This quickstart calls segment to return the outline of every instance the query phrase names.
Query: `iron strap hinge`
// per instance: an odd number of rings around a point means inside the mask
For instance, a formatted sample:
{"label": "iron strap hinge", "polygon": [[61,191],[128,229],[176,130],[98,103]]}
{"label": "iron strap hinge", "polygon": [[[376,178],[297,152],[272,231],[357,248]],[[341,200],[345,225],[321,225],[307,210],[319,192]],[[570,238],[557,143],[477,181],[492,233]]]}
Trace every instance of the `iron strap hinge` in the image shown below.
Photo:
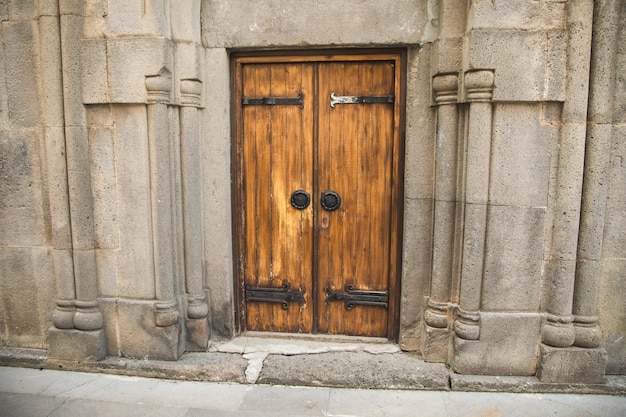
{"label": "iron strap hinge", "polygon": [[290,286],[288,282],[283,282],[282,286],[278,288],[270,287],[261,287],[245,286],[246,301],[248,302],[253,301],[275,303],[280,303],[283,309],[288,309],[290,302],[299,302],[302,306],[305,302],[304,297],[305,290],[304,289],[296,291],[289,291]]}
{"label": "iron strap hinge", "polygon": [[356,305],[369,306],[374,306],[388,308],[389,299],[389,295],[388,291],[371,291],[355,290],[353,284],[347,284],[345,288],[345,292],[338,291],[334,291],[329,287],[325,288],[328,295],[325,301],[327,303],[334,301],[344,301],[346,310],[352,310]]}
{"label": "iron strap hinge", "polygon": [[304,105],[303,100],[304,95],[301,93],[296,97],[262,97],[258,98],[242,97],[242,105],[299,105],[302,109]]}
{"label": "iron strap hinge", "polygon": [[330,96],[330,107],[334,108],[336,104],[356,104],[379,103],[394,103],[394,95],[367,96],[336,96],[334,92]]}

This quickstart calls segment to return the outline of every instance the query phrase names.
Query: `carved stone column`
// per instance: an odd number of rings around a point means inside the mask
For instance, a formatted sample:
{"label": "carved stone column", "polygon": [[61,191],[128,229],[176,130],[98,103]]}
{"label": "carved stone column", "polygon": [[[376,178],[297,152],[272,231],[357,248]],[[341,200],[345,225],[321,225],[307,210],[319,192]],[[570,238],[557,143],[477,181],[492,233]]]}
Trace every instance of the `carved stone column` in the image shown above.
{"label": "carved stone column", "polygon": [[[95,254],[95,245],[88,133],[85,108],[82,100],[80,54],[83,24],[81,3],[65,8],[60,15],[60,35],[63,94],[64,144],[59,143],[51,144],[56,151],[65,150],[64,167],[58,168],[55,177],[63,186],[67,185],[68,198],[52,203],[56,208],[69,208],[69,224],[62,227],[70,233],[71,240],[60,244],[64,251],[56,252],[55,261],[57,272],[57,298],[53,319],[54,328],[49,330],[50,358],[67,360],[102,359],[106,354],[103,317],[98,307],[98,287]],[[51,155],[50,164],[59,163],[59,153]],[[59,179],[59,174],[67,176]],[[55,242],[62,242],[55,237]]]}
{"label": "carved stone column", "polygon": [[171,161],[171,143],[169,123],[168,107],[172,82],[170,72],[164,68],[156,75],[146,77],[148,122],[148,136],[150,159],[150,176],[153,248],[156,297],[156,325],[160,327],[167,327],[178,323],[179,317],[174,289],[173,205]]}
{"label": "carved stone column", "polygon": [[433,256],[430,295],[427,308],[424,314],[425,334],[423,350],[424,358],[428,361],[446,362],[448,355],[450,306],[450,294],[453,271],[457,200],[457,145],[458,119],[457,106],[458,74],[447,74],[435,76],[433,80],[434,101],[437,106],[436,156],[433,246]]}
{"label": "carved stone column", "polygon": [[202,81],[195,79],[185,79],[180,82],[181,96],[180,121],[181,125],[181,158],[184,243],[185,286],[187,295],[187,351],[205,351],[208,345],[209,329],[207,317],[209,312],[204,286],[204,267],[202,220],[202,204],[200,131],[199,127],[198,110],[201,104]]}
{"label": "carved stone column", "polygon": [[[584,257],[588,254],[594,255],[593,242],[589,240],[590,229],[584,223],[581,231],[581,195],[583,191],[583,175],[585,163],[585,144],[588,139],[593,141],[588,148],[588,161],[592,163],[597,154],[597,147],[603,145],[587,135],[596,129],[587,126],[592,33],[595,2],[591,0],[572,0],[567,3],[567,30],[568,36],[566,76],[566,99],[563,105],[561,129],[560,133],[554,216],[551,271],[545,317],[541,331],[542,340],[540,361],[537,376],[543,382],[584,383],[603,383],[606,361],[606,352],[601,349],[588,349],[599,343],[599,335],[594,331],[595,315],[595,295],[592,290],[595,279],[588,275]],[[594,221],[588,203],[582,219],[587,225]],[[586,199],[593,196],[588,191],[603,193],[601,189],[590,190],[588,183]],[[597,175],[587,172],[589,180],[597,179]],[[579,231],[582,235],[581,247],[578,247]],[[585,349],[574,346],[577,339],[579,344],[584,345]],[[578,254],[583,255],[581,262],[577,262]],[[591,171],[601,167],[590,167]],[[578,304],[574,307],[575,299]],[[578,324],[574,325],[575,318]]]}
{"label": "carved stone column", "polygon": [[480,70],[465,73],[466,98],[470,105],[467,138],[467,153],[465,187],[465,210],[463,244],[463,253],[458,316],[454,324],[455,338],[465,340],[478,340],[480,336],[480,314],[484,257],[489,191],[489,178],[492,132],[492,99],[494,84],[494,73],[490,70]]}

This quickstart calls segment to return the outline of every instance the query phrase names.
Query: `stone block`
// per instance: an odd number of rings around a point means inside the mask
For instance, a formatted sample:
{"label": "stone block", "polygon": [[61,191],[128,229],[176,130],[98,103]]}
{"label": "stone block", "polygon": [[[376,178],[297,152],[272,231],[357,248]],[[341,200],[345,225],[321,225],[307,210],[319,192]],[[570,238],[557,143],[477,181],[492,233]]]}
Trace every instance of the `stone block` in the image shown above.
{"label": "stone block", "polygon": [[480,0],[472,2],[470,10],[470,15],[469,19],[473,28],[488,28],[524,30],[557,30],[562,28],[565,24],[566,15],[565,12],[565,1],[534,1],[530,2],[526,0]]}
{"label": "stone block", "polygon": [[102,329],[93,331],[65,330],[50,328],[48,332],[49,356],[50,360],[76,361],[95,360],[102,360],[106,355],[105,333]]}
{"label": "stone block", "polygon": [[44,125],[49,126],[62,127],[64,116],[63,91],[62,68],[60,48],[60,32],[59,21],[55,14],[51,14],[39,17],[39,31],[38,35],[40,44],[47,46],[39,50],[41,70],[39,74],[41,78],[42,87],[41,102],[41,114]]}
{"label": "stone block", "polygon": [[377,0],[352,0],[339,3],[331,0],[323,0],[315,2],[286,0],[250,2],[242,0],[224,2],[208,2],[202,9],[203,44],[208,47],[233,47],[326,45],[349,44],[358,45],[377,44],[419,44],[428,21],[427,2],[417,2],[410,0],[401,0],[386,4],[382,8]]}
{"label": "stone block", "polygon": [[101,296],[108,297],[118,295],[117,283],[118,285],[118,267],[117,263],[118,259],[118,254],[115,250],[105,249],[96,249],[96,265],[98,282],[99,294]]}
{"label": "stone block", "polygon": [[459,72],[462,67],[463,59],[463,38],[461,35],[456,37],[442,37],[436,40],[433,45],[431,59],[431,74],[435,74],[454,73]]}
{"label": "stone block", "polygon": [[1,248],[0,253],[0,329],[2,329],[0,344],[17,347],[41,349],[45,347],[45,333],[48,326],[51,322],[52,302],[50,294],[54,294],[54,278],[52,274],[52,261],[49,251],[43,248]]}
{"label": "stone block", "polygon": [[4,21],[9,20],[8,2],[6,1],[4,1],[0,3],[0,21]]}
{"label": "stone block", "polygon": [[115,122],[113,143],[115,160],[117,207],[119,217],[117,221],[119,237],[118,264],[118,295],[122,297],[153,299],[155,293],[154,282],[154,264],[152,242],[152,237],[149,158],[147,136],[147,117],[145,105],[119,106],[113,105],[112,110],[112,117]]}
{"label": "stone block", "polygon": [[185,352],[207,352],[210,335],[210,331],[207,318],[202,318],[200,319],[187,319],[186,324],[186,345]]}
{"label": "stone block", "polygon": [[5,131],[0,134],[0,165],[2,172],[0,180],[0,244],[12,246],[32,246],[44,244],[46,238],[47,226],[44,222],[40,165],[40,158],[38,145],[37,130],[24,129]]}
{"label": "stone block", "polygon": [[106,39],[80,39],[80,45],[81,67],[81,81],[82,99],[84,104],[104,103],[109,102],[107,70],[107,43]]}
{"label": "stone block", "polygon": [[544,226],[545,208],[534,208],[499,206],[489,206],[483,285],[483,309],[491,311],[538,311],[541,292]]}
{"label": "stone block", "polygon": [[431,101],[431,81],[429,63],[430,46],[425,46],[419,50],[415,49],[409,49],[408,60],[407,87],[405,157],[405,198],[432,198],[434,191],[434,181],[433,174],[434,170],[435,134],[435,109],[430,107]]}
{"label": "stone block", "polygon": [[541,344],[540,365],[536,375],[541,382],[556,383],[599,384],[604,383],[606,360],[607,362],[607,355],[605,350],[600,348],[591,349],[571,347],[567,348],[557,348]]}
{"label": "stone block", "polygon": [[52,244],[55,249],[67,249],[71,248],[71,236],[68,189],[67,178],[67,162],[65,156],[65,132],[63,127],[46,127],[44,131],[45,141],[46,163],[46,176],[48,192],[48,200],[50,215],[50,224],[52,235]]}
{"label": "stone block", "polygon": [[424,333],[422,351],[425,362],[438,362],[445,363],[448,361],[450,346],[452,338],[450,330],[447,328],[436,328],[425,325],[424,328]]}
{"label": "stone block", "polygon": [[608,182],[609,197],[606,201],[606,206],[604,230],[603,255],[608,258],[626,258],[626,187],[623,186],[626,182],[626,150],[626,125],[618,125],[613,128],[612,144],[607,176]]}
{"label": "stone block", "polygon": [[626,303],[624,303],[624,294],[626,294],[626,259],[602,259],[601,273],[599,277],[599,301],[597,310],[601,328],[606,341],[605,345],[608,357],[606,370],[607,374],[626,374],[626,331]]}
{"label": "stone block", "polygon": [[465,340],[455,337],[454,344],[454,356],[452,365],[454,372],[462,374],[489,375],[515,375],[519,376],[532,375],[536,373],[541,318],[539,314],[509,313],[494,313],[480,312],[480,340]]}
{"label": "stone block", "polygon": [[[564,82],[566,58],[563,37],[541,31],[483,30],[472,30],[468,38],[467,60],[470,68],[495,70],[495,88],[493,97],[494,101],[560,101],[564,99]],[[524,66],[516,65],[520,58],[524,56]]]}
{"label": "stone block", "polygon": [[[30,19],[26,21],[3,22],[2,28],[6,70],[6,87],[8,110],[8,117],[12,127],[36,127],[40,119],[39,74],[40,69],[38,51],[38,36],[36,23]],[[30,4],[33,2],[17,2],[21,4]]]}
{"label": "stone block", "polygon": [[111,35],[151,35],[170,38],[170,10],[165,9],[163,2],[149,2],[147,3],[142,0],[128,0],[121,2],[116,1],[112,2],[109,1],[106,19],[106,34]]}
{"label": "stone block", "polygon": [[402,274],[400,308],[400,334],[409,333],[414,334],[417,338],[412,342],[416,344],[421,334],[422,315],[425,308],[425,295],[430,293],[430,283],[432,252],[432,229],[433,201],[428,199],[421,200],[405,199],[402,268]]}
{"label": "stone block", "polygon": [[172,40],[179,42],[188,42],[201,43],[201,19],[198,18],[201,16],[201,0],[186,0],[173,3],[171,3],[170,19],[171,19]]}
{"label": "stone block", "polygon": [[125,37],[127,38],[109,39],[107,45],[107,72],[109,91],[109,100],[114,103],[144,103],[147,97],[146,88],[146,76],[158,74],[161,69],[165,67],[170,71],[174,69],[172,44],[168,39],[159,37]]}
{"label": "stone block", "polygon": [[181,353],[181,323],[165,327],[156,326],[154,301],[119,299],[117,303],[116,315],[117,315],[120,355],[124,357],[153,360],[177,360]]}
{"label": "stone block", "polygon": [[489,200],[492,204],[533,207],[546,207],[550,174],[551,153],[554,143],[558,141],[558,127],[541,123],[541,108],[539,104],[498,104],[494,108],[494,123],[491,153],[490,194]]}
{"label": "stone block", "polygon": [[8,3],[9,19],[15,21],[25,21],[34,19],[38,13],[38,2],[22,1],[6,1],[2,3]]}
{"label": "stone block", "polygon": [[92,124],[89,130],[90,168],[92,185],[94,236],[96,247],[113,249],[118,247],[119,241],[119,227],[117,222],[119,218],[117,198],[117,193],[113,136],[113,128],[108,126],[100,126]]}

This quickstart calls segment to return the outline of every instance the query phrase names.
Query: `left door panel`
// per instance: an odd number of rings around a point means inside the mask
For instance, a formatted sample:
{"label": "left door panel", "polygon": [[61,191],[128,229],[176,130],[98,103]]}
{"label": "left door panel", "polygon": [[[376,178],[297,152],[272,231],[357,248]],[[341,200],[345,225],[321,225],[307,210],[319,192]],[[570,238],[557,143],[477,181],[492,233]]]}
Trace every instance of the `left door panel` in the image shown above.
{"label": "left door panel", "polygon": [[[249,296],[245,308],[245,323],[247,330],[298,333],[311,333],[313,322],[312,280],[313,272],[313,204],[297,209],[291,202],[292,193],[301,190],[313,196],[314,139],[313,116],[314,65],[305,63],[268,64],[245,64],[241,72],[243,89],[242,100],[247,100],[247,104],[242,106],[242,161],[247,161],[241,168],[245,179],[242,202],[244,206],[242,222],[244,234],[244,284]],[[288,302],[255,302],[253,296],[271,298],[276,294],[285,299],[285,293],[291,294],[292,300]],[[273,99],[275,104],[267,105],[259,103],[271,103]],[[301,97],[301,102],[295,99]]]}

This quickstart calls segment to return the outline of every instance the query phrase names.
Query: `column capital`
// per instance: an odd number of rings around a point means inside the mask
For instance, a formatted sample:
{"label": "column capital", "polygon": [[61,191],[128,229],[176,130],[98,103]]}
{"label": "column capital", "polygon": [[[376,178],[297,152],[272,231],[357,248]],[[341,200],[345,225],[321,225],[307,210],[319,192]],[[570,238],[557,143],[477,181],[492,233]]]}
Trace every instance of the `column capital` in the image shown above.
{"label": "column capital", "polygon": [[170,101],[171,81],[171,73],[167,68],[163,67],[156,75],[149,75],[145,77],[145,84],[147,92],[147,102],[151,104],[158,103],[167,103]]}
{"label": "column capital", "polygon": [[494,70],[473,70],[465,73],[465,78],[464,80],[467,100],[471,102],[486,102],[492,100],[495,79]]}
{"label": "column capital", "polygon": [[435,105],[450,104],[455,104],[458,99],[458,74],[454,73],[452,74],[447,74],[435,75],[432,81],[432,85],[434,96]]}
{"label": "column capital", "polygon": [[181,102],[181,106],[201,107],[202,89],[202,82],[198,79],[180,79]]}

